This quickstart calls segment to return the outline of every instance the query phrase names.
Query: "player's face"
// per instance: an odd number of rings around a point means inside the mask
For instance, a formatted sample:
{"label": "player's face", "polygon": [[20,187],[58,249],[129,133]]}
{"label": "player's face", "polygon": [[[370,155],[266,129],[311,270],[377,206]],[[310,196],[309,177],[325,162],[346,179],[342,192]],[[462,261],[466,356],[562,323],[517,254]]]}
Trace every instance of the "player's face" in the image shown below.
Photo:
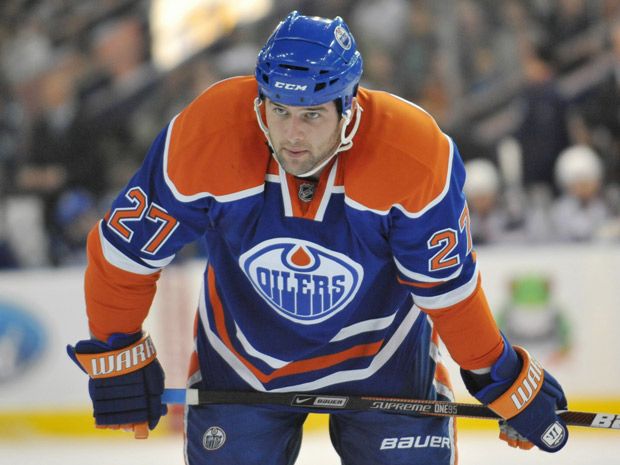
{"label": "player's face", "polygon": [[338,114],[335,103],[333,101],[317,106],[307,107],[283,105],[266,99],[266,120],[272,144],[278,161],[285,171],[293,175],[300,175],[311,170],[333,154],[340,142],[341,119]]}

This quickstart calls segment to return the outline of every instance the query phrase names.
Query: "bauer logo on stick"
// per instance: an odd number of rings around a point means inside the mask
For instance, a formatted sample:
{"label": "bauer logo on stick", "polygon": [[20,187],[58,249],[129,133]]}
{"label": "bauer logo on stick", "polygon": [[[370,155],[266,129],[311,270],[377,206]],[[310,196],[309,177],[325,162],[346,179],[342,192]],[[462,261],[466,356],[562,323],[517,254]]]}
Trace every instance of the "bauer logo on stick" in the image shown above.
{"label": "bauer logo on stick", "polygon": [[591,424],[591,426],[596,427],[603,428],[620,429],[620,415],[610,414],[597,414]]}

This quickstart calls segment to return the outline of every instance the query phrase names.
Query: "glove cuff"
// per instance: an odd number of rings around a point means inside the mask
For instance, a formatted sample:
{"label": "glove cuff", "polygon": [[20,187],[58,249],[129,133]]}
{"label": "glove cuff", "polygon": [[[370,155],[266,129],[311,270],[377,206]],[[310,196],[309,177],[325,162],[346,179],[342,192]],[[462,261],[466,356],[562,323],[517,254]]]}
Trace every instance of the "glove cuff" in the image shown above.
{"label": "glove cuff", "polygon": [[542,387],[544,380],[544,370],[538,361],[530,356],[530,354],[524,348],[514,345],[514,349],[522,360],[522,367],[518,376],[511,386],[501,395],[487,406],[503,418],[508,419],[513,418],[525,409],[536,396]]}
{"label": "glove cuff", "polygon": [[130,373],[141,369],[151,363],[156,359],[156,350],[149,335],[146,332],[139,340],[128,346],[115,350],[105,352],[93,353],[75,353],[75,359],[86,373],[93,379],[114,377]]}

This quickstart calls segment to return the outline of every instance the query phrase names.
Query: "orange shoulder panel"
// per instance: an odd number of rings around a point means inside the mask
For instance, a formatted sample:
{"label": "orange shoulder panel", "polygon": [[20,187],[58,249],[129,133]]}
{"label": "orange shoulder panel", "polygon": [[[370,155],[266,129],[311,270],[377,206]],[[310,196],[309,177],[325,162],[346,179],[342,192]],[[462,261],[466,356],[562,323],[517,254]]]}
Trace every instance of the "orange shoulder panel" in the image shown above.
{"label": "orange shoulder panel", "polygon": [[466,299],[452,306],[437,310],[424,310],[431,318],[436,329],[454,361],[458,363],[461,368],[468,370],[484,368],[492,366],[502,353],[504,346],[504,342],[490,309],[479,278],[476,290]]}
{"label": "orange shoulder panel", "polygon": [[170,180],[181,194],[189,196],[206,192],[217,196],[231,194],[262,185],[270,156],[264,135],[259,129],[254,112],[253,103],[257,93],[257,86],[254,77],[233,77],[210,86],[174,119],[169,141],[167,171]]}
{"label": "orange shoulder panel", "polygon": [[355,137],[353,148],[341,154],[343,179],[347,196],[353,200],[369,208],[383,211],[387,210],[397,203],[401,205],[408,211],[414,213],[422,210],[443,191],[446,183],[450,160],[451,147],[447,138],[441,131],[432,117],[420,108],[385,92],[375,91],[360,88],[357,98],[364,110],[358,132]]}
{"label": "orange shoulder panel", "polygon": [[99,234],[99,227],[97,224],[89,234],[87,244],[88,263],[85,274],[85,288],[86,310],[92,335],[98,339],[105,341],[113,333],[131,333],[139,331],[148,313],[156,291],[156,282],[160,275],[160,271],[149,275],[139,275],[122,270],[110,264],[103,255]]}

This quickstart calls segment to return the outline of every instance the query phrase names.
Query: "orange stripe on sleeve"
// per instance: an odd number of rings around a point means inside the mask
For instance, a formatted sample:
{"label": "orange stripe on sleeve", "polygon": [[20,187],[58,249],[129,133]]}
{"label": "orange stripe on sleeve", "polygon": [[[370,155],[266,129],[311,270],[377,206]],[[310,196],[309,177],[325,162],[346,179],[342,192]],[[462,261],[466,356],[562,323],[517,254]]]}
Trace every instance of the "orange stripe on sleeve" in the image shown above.
{"label": "orange stripe on sleeve", "polygon": [[432,283],[418,282],[413,282],[404,280],[399,277],[397,279],[400,284],[402,284],[413,287],[420,288],[432,288],[440,285],[445,283],[445,281],[436,282]]}
{"label": "orange stripe on sleeve", "polygon": [[88,263],[85,274],[84,284],[86,304],[86,312],[88,317],[90,330],[93,336],[101,340],[107,340],[112,333],[131,333],[139,331],[152,303],[156,290],[156,282],[160,275],[160,271],[149,275],[140,275],[125,271],[109,263],[103,255],[99,234],[99,228],[97,224],[89,234],[87,244]]}
{"label": "orange stripe on sleeve", "polygon": [[452,385],[451,380],[448,369],[444,364],[440,362],[440,363],[436,364],[435,374],[435,378],[438,382],[442,384],[448,388],[452,391]]}
{"label": "orange stripe on sleeve", "polygon": [[476,290],[467,299],[452,306],[437,310],[424,310],[431,318],[435,327],[453,359],[464,369],[469,370],[489,367],[497,360],[503,351],[504,343],[499,330],[491,312],[479,278]]}

